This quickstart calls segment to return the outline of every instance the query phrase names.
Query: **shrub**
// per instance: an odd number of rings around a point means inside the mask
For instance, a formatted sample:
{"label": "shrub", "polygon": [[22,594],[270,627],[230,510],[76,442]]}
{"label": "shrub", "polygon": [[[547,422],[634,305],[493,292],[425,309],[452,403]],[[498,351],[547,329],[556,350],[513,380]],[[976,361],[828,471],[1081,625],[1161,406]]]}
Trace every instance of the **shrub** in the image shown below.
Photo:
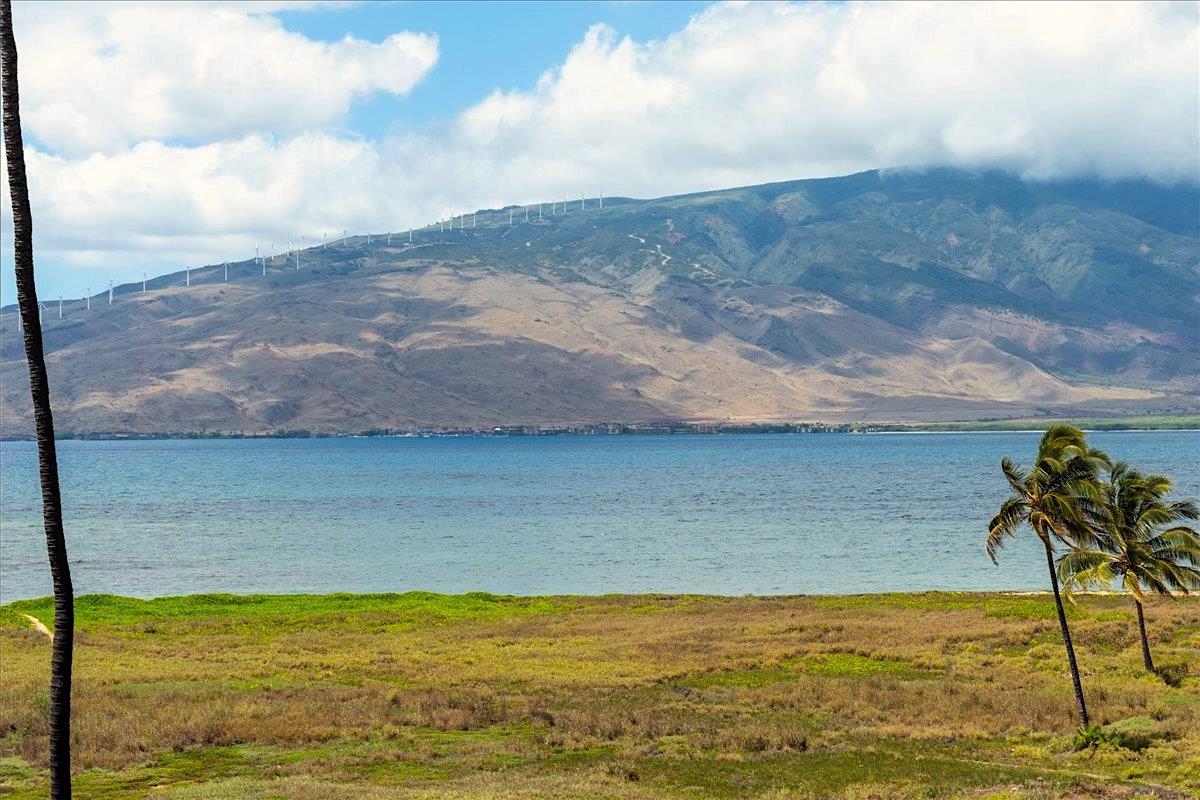
{"label": "shrub", "polygon": [[1169,686],[1175,688],[1180,687],[1183,681],[1189,674],[1189,667],[1187,663],[1183,662],[1175,662],[1158,665],[1156,673],[1163,682]]}
{"label": "shrub", "polygon": [[1102,744],[1134,752],[1141,752],[1163,737],[1161,726],[1151,718],[1142,716],[1118,721],[1104,727],[1094,724],[1081,727],[1076,732],[1073,743],[1075,750],[1081,750],[1096,747]]}
{"label": "shrub", "polygon": [[1091,724],[1080,727],[1076,732],[1073,742],[1073,746],[1075,750],[1082,750],[1097,746],[1105,740],[1104,732],[1099,724]]}

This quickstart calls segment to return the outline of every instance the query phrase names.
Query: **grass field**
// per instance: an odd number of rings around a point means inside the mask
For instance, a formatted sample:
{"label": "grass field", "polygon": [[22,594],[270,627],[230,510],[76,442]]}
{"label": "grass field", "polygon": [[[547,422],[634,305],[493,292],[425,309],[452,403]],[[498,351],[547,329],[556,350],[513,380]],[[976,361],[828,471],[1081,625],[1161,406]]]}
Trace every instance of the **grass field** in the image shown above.
{"label": "grass field", "polygon": [[[75,741],[76,797],[190,800],[292,798],[842,798],[1186,798],[1200,791],[1200,600],[1154,602],[1147,612],[1159,664],[1188,662],[1192,674],[1174,686],[1142,671],[1131,607],[1122,597],[1088,597],[1071,613],[1093,714],[1124,742],[1075,751],[1072,701],[1051,600],[1045,595],[932,594],[775,598],[640,596],[516,598],[414,593],[402,595],[198,596],[143,601],[107,596],[79,598],[76,660]],[[48,643],[21,614],[53,621],[48,600],[0,606],[0,797],[44,798]]]}

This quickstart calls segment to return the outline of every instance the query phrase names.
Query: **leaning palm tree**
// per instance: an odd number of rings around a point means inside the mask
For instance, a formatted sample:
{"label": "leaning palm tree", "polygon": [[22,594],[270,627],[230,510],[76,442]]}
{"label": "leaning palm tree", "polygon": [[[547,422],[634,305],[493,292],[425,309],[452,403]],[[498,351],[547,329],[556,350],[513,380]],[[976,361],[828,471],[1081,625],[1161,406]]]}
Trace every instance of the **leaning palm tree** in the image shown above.
{"label": "leaning palm tree", "polygon": [[1002,460],[1001,469],[1010,486],[1012,493],[989,524],[986,546],[987,555],[997,564],[996,553],[1023,524],[1027,524],[1042,542],[1045,551],[1058,618],[1071,674],[1080,724],[1086,726],[1089,721],[1081,680],[1060,590],[1054,559],[1055,543],[1086,546],[1094,544],[1096,523],[1103,512],[1097,473],[1110,462],[1105,454],[1088,446],[1083,431],[1060,424],[1049,427],[1041,439],[1035,465],[1027,471],[1020,469],[1008,457]]}
{"label": "leaning palm tree", "polygon": [[44,527],[53,582],[55,627],[52,646],[49,701],[50,777],[50,799],[67,800],[71,795],[70,748],[70,713],[74,618],[73,609],[73,591],[63,529],[54,432],[34,275],[32,247],[32,223],[25,167],[19,105],[17,56],[10,0],[0,0],[0,82],[2,86],[2,125],[13,216],[16,286],[29,374],[38,448]]}
{"label": "leaning palm tree", "polygon": [[1059,574],[1069,592],[1076,587],[1110,587],[1119,582],[1132,596],[1136,607],[1144,666],[1149,671],[1155,671],[1146,631],[1143,605],[1149,592],[1170,596],[1200,589],[1200,536],[1195,529],[1179,523],[1200,518],[1200,508],[1191,500],[1167,501],[1173,482],[1165,475],[1143,475],[1124,463],[1117,463],[1110,471],[1102,493],[1106,514],[1093,547],[1077,547],[1058,561]]}

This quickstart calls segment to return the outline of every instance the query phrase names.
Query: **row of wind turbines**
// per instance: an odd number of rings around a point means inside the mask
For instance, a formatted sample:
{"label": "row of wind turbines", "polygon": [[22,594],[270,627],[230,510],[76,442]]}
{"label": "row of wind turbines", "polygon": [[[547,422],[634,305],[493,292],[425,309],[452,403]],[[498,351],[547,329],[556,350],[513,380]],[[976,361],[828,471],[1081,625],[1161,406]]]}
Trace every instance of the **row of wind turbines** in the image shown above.
{"label": "row of wind turbines", "polygon": [[[507,226],[511,227],[518,224],[517,210],[521,211],[524,223],[532,222],[531,215],[536,208],[536,221],[543,222],[548,218],[566,217],[571,202],[564,196],[563,201],[541,202],[535,204],[507,206],[491,214],[493,223],[489,226],[485,217],[485,227],[500,227],[503,223],[503,210],[508,210]],[[269,255],[263,254],[260,243],[256,243],[253,262],[264,278],[268,273],[268,267],[282,258],[286,266],[292,266],[295,271],[301,270],[301,252],[306,249],[307,238],[301,234],[298,247],[293,247],[293,241],[289,236],[286,250],[276,251],[280,240],[272,240]],[[441,218],[421,228],[408,228],[405,245],[414,246],[414,234],[429,232],[437,225],[439,233],[455,230],[455,222],[459,231],[477,228],[479,211]],[[365,238],[366,247],[372,245],[372,233],[352,237],[345,228],[342,238],[329,242],[327,233],[322,233],[319,249],[324,250],[331,246],[346,248],[354,238]],[[79,299],[84,311],[91,311],[94,297],[104,298],[104,293],[94,296],[89,285],[84,297]],[[115,303],[116,289],[113,279],[108,281],[106,305],[111,306]],[[57,301],[57,320],[65,319],[64,303],[70,302],[60,295]],[[190,287],[192,283],[191,273],[197,268],[186,267],[184,271],[184,287]],[[589,210],[587,195],[581,195],[578,202],[580,213]],[[148,290],[147,272],[142,271],[140,294],[146,294]],[[604,196],[602,191],[595,199],[594,210],[604,210]],[[375,236],[376,240],[385,240],[388,247],[393,246],[393,233]],[[230,261],[222,263],[223,282],[229,282]],[[48,309],[46,303],[39,301],[39,320],[43,323]],[[16,313],[17,333],[23,331],[20,314]],[[551,206],[547,215],[545,205]],[[498,215],[501,223],[495,224]]]}

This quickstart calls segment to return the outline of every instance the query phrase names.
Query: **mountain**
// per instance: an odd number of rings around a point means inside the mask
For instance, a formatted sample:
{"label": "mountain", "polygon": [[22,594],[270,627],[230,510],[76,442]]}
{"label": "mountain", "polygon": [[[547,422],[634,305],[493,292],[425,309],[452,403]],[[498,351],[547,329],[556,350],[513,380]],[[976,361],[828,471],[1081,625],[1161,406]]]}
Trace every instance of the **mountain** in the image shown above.
{"label": "mountain", "polygon": [[[253,260],[207,267],[181,272],[117,288],[111,306],[106,294],[46,313],[45,340],[58,426],[64,433],[277,432],[354,432],[382,428],[663,421],[924,421],[1043,416],[1191,412],[1200,404],[1200,188],[1136,182],[1026,182],[1002,173],[897,170],[644,200],[612,198],[541,207],[490,210],[417,231],[348,239],[271,263],[265,278]],[[4,309],[0,425],[7,436],[31,430],[26,369],[12,306]]]}

